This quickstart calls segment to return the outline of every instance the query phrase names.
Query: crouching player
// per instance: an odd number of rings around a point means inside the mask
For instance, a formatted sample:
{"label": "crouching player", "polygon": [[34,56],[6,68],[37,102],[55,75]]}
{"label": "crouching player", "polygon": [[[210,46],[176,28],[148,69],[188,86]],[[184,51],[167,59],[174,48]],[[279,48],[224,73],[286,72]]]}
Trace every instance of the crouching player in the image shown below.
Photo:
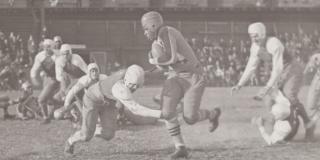
{"label": "crouching player", "polygon": [[163,117],[166,121],[166,126],[170,135],[172,136],[176,151],[170,156],[173,158],[188,157],[188,153],[182,136],[180,130],[180,125],[177,116],[177,106],[183,98],[183,117],[186,123],[191,125],[204,120],[209,120],[210,124],[209,131],[212,132],[218,127],[218,120],[221,112],[219,108],[212,108],[212,110],[200,109],[201,99],[205,89],[206,83],[203,70],[200,63],[192,49],[183,36],[180,31],[172,27],[164,25],[162,17],[160,13],[153,11],[146,13],[142,16],[141,21],[145,36],[151,41],[153,41],[152,50],[149,54],[149,62],[160,69],[168,72],[168,76],[164,84],[161,95],[161,108]]}
{"label": "crouching player", "polygon": [[10,101],[10,104],[17,104],[16,113],[17,111],[17,117],[22,120],[25,120],[35,118],[41,118],[42,116],[41,109],[39,105],[38,106],[37,98],[35,97],[33,97],[33,90],[32,85],[31,83],[27,81],[22,84],[21,89],[22,93],[21,96],[14,100]]}
{"label": "crouching player", "polygon": [[[94,135],[96,131],[96,125],[99,117],[100,118],[101,130],[96,134],[100,137],[106,140],[110,140],[114,137],[117,127],[117,117],[118,111],[116,107],[117,101],[121,102],[132,114],[137,116],[158,119],[161,117],[161,110],[156,110],[150,109],[141,105],[134,100],[132,94],[137,89],[143,85],[144,79],[144,71],[141,67],[136,65],[132,65],[125,72],[123,71],[117,72],[107,78],[103,79],[96,79],[97,83],[86,87],[87,88],[84,95],[83,100],[82,116],[83,118],[81,129],[72,135],[67,141],[65,147],[65,152],[71,154],[74,152],[74,147],[77,142],[85,141],[89,141]],[[58,117],[63,115],[68,109],[69,102],[68,101],[69,94],[75,94],[74,89],[71,89],[67,96],[65,106],[63,110],[59,109],[56,115]],[[78,83],[82,82],[84,78],[82,76]],[[89,75],[94,74],[90,70]],[[78,87],[77,83],[74,87]]]}
{"label": "crouching player", "polygon": [[253,123],[257,125],[262,136],[268,145],[272,145],[285,142],[291,140],[296,134],[299,127],[299,119],[298,119],[296,110],[292,109],[291,109],[289,100],[282,94],[280,90],[276,89],[273,89],[271,95],[270,95],[272,100],[271,115],[274,121],[273,129],[271,135],[266,132],[265,124],[264,126],[265,119],[261,117],[255,118],[253,119]]}

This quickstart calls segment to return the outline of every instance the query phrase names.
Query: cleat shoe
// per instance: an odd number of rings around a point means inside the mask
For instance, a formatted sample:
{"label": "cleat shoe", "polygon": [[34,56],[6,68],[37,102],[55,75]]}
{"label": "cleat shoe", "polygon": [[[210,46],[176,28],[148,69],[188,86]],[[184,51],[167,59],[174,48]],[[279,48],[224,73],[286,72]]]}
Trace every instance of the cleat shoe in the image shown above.
{"label": "cleat shoe", "polygon": [[170,155],[171,159],[184,158],[188,158],[188,152],[186,147],[184,146],[180,146],[179,148],[175,148],[177,149]]}
{"label": "cleat shoe", "polygon": [[209,132],[212,132],[216,130],[219,125],[219,120],[221,113],[221,109],[219,108],[215,108],[214,110],[210,111],[209,117],[209,121],[211,124],[209,128]]}
{"label": "cleat shoe", "polygon": [[72,145],[67,141],[66,140],[64,151],[65,154],[70,155],[74,154],[74,145]]}

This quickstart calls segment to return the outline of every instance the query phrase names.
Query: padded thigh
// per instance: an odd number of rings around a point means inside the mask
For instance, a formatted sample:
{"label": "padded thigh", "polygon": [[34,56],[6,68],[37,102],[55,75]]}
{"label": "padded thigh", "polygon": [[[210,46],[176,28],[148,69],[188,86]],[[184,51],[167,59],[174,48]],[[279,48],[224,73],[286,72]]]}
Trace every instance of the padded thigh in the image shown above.
{"label": "padded thigh", "polygon": [[166,96],[168,97],[180,99],[182,98],[184,94],[183,87],[179,82],[179,78],[177,77],[172,77],[174,78],[167,79],[164,84],[162,92],[162,96]]}

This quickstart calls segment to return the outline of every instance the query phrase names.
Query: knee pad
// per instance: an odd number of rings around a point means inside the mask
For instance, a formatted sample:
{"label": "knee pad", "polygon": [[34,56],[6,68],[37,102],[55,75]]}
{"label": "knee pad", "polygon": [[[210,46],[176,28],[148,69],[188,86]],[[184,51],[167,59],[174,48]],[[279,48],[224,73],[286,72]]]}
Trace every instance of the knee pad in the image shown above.
{"label": "knee pad", "polygon": [[178,78],[169,78],[171,79],[167,79],[164,84],[161,94],[161,97],[165,96],[168,97],[180,99],[183,97],[182,88],[181,88],[179,83],[177,79]]}

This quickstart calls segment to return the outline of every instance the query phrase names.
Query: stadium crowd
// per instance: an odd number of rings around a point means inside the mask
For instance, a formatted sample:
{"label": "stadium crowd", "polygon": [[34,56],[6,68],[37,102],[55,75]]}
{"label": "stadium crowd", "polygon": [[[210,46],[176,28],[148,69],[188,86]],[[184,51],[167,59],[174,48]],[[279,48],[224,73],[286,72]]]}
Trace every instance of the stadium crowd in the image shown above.
{"label": "stadium crowd", "polygon": [[[236,40],[230,38],[210,39],[208,35],[205,35],[200,38],[193,38],[187,39],[196,53],[202,64],[209,80],[209,85],[217,87],[233,86],[242,74],[249,56],[249,52],[251,43],[248,36],[246,39]],[[0,31],[0,77],[8,77],[0,79],[0,88],[3,90],[12,90],[18,89],[22,82],[28,78],[27,74],[33,62],[33,59],[37,52],[35,49],[35,43],[31,35],[30,35],[28,40],[24,40],[19,34],[12,33],[6,34]],[[303,29],[299,29],[297,33],[280,33],[276,35],[285,45],[288,52],[296,56],[301,63],[305,64],[313,53],[320,49],[320,45],[319,44],[320,38],[318,30],[316,30],[311,34],[306,33]],[[256,86],[263,85],[270,75],[269,76],[270,65],[261,63],[259,69],[256,73],[250,80],[250,86]],[[118,68],[122,68],[120,64],[117,63]],[[4,76],[8,74],[11,76]]]}
{"label": "stadium crowd", "polygon": [[[188,41],[195,51],[203,65],[204,69],[205,70],[210,81],[210,86],[233,86],[242,74],[249,56],[251,43],[249,38],[236,41],[230,38],[231,39],[220,38],[222,39],[209,39],[208,36],[204,36],[201,38],[192,38]],[[311,55],[320,49],[320,38],[318,30],[316,30],[311,34],[306,33],[301,29],[299,29],[298,33],[280,33],[276,35],[285,45],[288,52],[296,57],[300,63],[305,64],[308,60]],[[268,79],[271,67],[269,64],[265,64],[261,63],[259,66],[259,69],[253,77],[251,77],[249,85],[253,86],[257,86],[265,84]]]}
{"label": "stadium crowd", "polygon": [[11,32],[7,34],[1,31],[0,32],[0,86],[1,90],[7,90],[18,89],[22,82],[28,78],[28,74],[26,74],[32,64],[33,55],[37,54],[34,48],[34,42],[31,35],[29,40],[27,41],[22,38],[21,35]]}

